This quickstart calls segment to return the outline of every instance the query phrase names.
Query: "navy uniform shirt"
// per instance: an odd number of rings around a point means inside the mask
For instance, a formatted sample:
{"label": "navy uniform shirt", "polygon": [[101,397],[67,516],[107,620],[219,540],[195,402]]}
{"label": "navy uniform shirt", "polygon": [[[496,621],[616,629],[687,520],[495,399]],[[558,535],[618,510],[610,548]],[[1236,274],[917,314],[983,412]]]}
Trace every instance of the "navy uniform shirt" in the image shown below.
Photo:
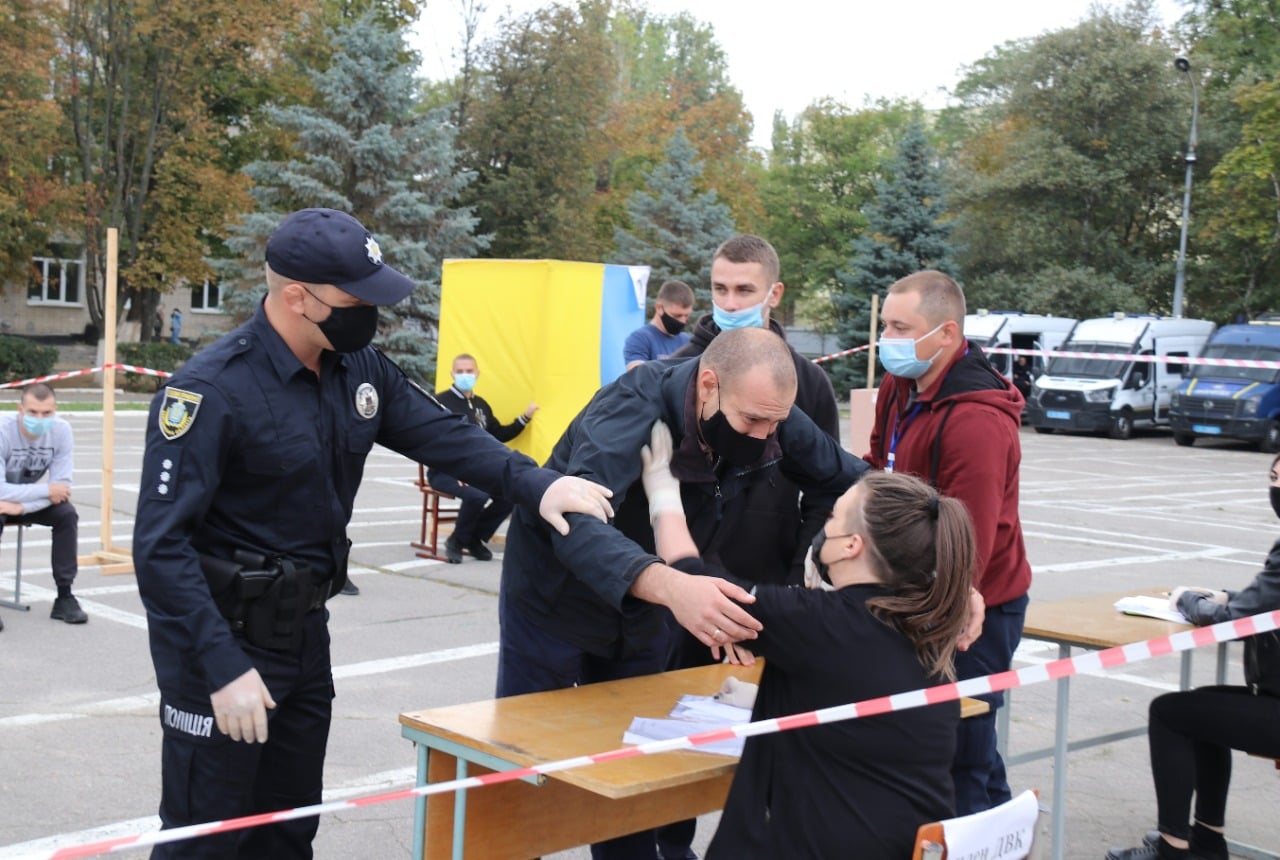
{"label": "navy uniform shirt", "polygon": [[543,492],[559,475],[508,449],[483,430],[453,414],[410,381],[398,367],[372,346],[350,354],[322,353],[320,377],[304,366],[270,325],[261,305],[253,318],[191,359],[154,398],[149,417],[133,545],[139,588],[148,616],[152,651],[162,692],[167,672],[201,672],[212,693],[253,666],[214,603],[198,561],[201,552],[228,559],[235,548],[282,554],[307,563],[321,577],[344,569],[348,545],[345,532],[366,459],[375,442],[536,511]]}

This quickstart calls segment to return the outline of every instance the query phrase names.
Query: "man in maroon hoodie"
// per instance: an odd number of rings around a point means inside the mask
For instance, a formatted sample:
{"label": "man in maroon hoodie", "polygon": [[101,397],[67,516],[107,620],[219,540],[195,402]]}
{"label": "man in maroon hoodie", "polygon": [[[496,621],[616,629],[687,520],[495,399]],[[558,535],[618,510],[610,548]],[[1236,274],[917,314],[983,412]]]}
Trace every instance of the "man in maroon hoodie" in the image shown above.
{"label": "man in maroon hoodie", "polygon": [[[884,302],[878,355],[887,374],[880,386],[867,461],[876,467],[913,474],[966,504],[974,525],[980,564],[975,583],[987,605],[981,636],[968,650],[956,654],[956,671],[961,680],[1007,670],[1022,632],[1031,578],[1019,516],[1020,420],[1024,397],[989,364],[981,349],[964,338],[965,299],[961,288],[942,272],[925,270],[893,283]],[[953,772],[958,816],[984,810],[1011,798],[1004,767],[996,748],[995,711],[1004,701],[1001,693],[984,696],[992,706],[990,714],[961,721]]]}

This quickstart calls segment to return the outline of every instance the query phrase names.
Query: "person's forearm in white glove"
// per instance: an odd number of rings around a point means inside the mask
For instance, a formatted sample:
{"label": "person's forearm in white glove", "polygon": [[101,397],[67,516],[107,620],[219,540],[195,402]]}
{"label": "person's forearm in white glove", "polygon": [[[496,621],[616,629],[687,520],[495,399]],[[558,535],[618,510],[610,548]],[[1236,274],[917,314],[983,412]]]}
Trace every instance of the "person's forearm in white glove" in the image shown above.
{"label": "person's forearm in white glove", "polygon": [[673,446],[670,431],[663,421],[657,420],[652,427],[650,444],[641,448],[642,481],[649,503],[650,518],[654,529],[657,554],[669,561],[697,557],[699,553],[689,531],[684,515],[679,483],[670,472],[670,462]]}

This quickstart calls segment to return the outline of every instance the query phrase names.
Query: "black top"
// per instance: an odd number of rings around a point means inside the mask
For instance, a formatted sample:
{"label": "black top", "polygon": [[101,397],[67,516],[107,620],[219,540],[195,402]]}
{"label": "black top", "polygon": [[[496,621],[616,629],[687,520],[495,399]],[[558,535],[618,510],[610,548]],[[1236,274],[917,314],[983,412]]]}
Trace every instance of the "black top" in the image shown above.
{"label": "black top", "polygon": [[229,559],[235,547],[302,560],[321,577],[345,571],[349,544],[345,532],[366,459],[375,442],[536,511],[544,491],[559,475],[539,469],[531,459],[506,448],[484,431],[448,411],[372,346],[347,355],[323,352],[319,376],[304,366],[270,325],[261,306],[253,318],[190,359],[153,398],[148,422],[133,546],[138,585],[147,612],[151,645],[162,693],[168,680],[160,670],[202,674],[213,692],[253,666],[214,603],[198,560],[201,553]]}
{"label": "black top", "polygon": [[[748,738],[717,830],[707,855],[708,860],[739,860],[743,858],[910,858],[917,826],[953,816],[954,800],[950,769],[955,750],[959,703],[952,702]],[[751,648],[766,659],[752,720],[768,719],[910,691],[940,683],[927,675],[905,635],[871,615],[864,602],[886,592],[880,585],[854,585],[833,592],[761,585],[750,611],[765,627]]]}
{"label": "black top", "polygon": [[472,423],[484,429],[501,442],[508,442],[520,434],[529,422],[522,414],[509,424],[502,424],[494,415],[491,407],[484,399],[474,394],[469,398],[454,386],[436,394],[436,398],[450,411],[462,416]]}

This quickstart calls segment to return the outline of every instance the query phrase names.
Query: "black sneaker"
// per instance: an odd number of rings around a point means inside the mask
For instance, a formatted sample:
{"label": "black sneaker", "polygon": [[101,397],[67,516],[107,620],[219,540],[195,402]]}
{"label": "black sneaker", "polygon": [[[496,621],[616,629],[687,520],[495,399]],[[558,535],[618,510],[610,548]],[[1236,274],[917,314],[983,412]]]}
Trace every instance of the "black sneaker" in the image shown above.
{"label": "black sneaker", "polygon": [[493,558],[493,554],[481,539],[476,538],[467,545],[467,550],[477,561],[488,561]]}
{"label": "black sneaker", "polygon": [[446,540],[445,545],[445,551],[446,561],[451,564],[460,564],[462,561],[462,549],[454,535],[450,535]]}
{"label": "black sneaker", "polygon": [[348,578],[341,589],[340,593],[344,595],[355,596],[361,594],[359,589],[350,578]]}
{"label": "black sneaker", "polygon": [[56,598],[52,607],[50,618],[56,620],[62,620],[69,624],[82,624],[88,622],[88,616],[83,610],[74,596]]}
{"label": "black sneaker", "polygon": [[1124,849],[1111,849],[1106,855],[1106,860],[1183,860],[1192,856],[1188,850],[1176,848],[1160,838],[1157,831],[1155,842],[1145,841],[1150,837],[1150,833],[1146,834],[1143,844],[1137,847]]}

